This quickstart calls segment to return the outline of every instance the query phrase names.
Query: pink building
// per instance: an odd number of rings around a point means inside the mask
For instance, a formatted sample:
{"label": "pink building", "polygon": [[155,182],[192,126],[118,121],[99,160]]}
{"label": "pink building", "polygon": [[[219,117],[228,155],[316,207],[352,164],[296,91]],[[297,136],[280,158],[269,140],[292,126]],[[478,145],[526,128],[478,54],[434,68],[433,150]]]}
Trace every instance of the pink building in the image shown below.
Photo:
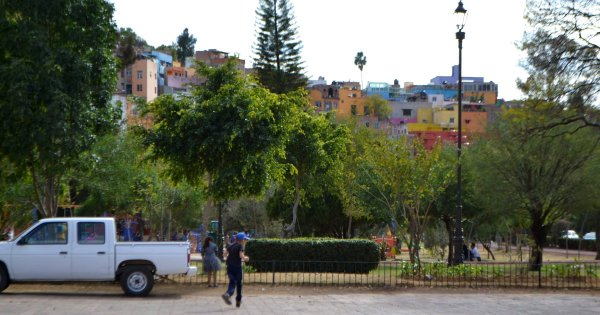
{"label": "pink building", "polygon": [[157,75],[158,66],[154,58],[138,58],[131,68],[131,74],[132,94],[136,96],[145,98],[149,102],[158,97],[158,82]]}

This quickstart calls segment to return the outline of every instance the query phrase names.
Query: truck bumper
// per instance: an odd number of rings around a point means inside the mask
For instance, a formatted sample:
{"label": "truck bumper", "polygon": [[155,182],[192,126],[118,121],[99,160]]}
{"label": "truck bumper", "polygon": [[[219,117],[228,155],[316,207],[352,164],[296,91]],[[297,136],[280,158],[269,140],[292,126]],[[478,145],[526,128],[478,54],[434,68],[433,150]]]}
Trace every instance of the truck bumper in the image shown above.
{"label": "truck bumper", "polygon": [[186,277],[196,276],[198,270],[196,266],[189,266],[187,271],[185,275],[186,275]]}

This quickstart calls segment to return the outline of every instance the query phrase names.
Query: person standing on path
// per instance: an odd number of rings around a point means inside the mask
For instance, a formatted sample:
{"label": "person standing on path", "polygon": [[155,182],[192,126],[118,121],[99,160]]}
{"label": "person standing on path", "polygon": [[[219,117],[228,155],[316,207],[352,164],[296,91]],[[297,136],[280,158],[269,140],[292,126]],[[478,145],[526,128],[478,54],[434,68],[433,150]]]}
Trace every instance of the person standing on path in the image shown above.
{"label": "person standing on path", "polygon": [[471,247],[470,254],[471,258],[469,259],[472,261],[474,260],[481,261],[480,253],[479,252],[477,248],[475,243],[471,243]]}
{"label": "person standing on path", "polygon": [[236,307],[240,307],[242,298],[242,281],[243,277],[242,268],[242,262],[247,262],[249,258],[244,252],[246,243],[250,239],[244,232],[239,232],[236,236],[236,242],[228,246],[224,254],[226,260],[227,272],[229,279],[229,285],[226,293],[222,295],[222,297],[226,304],[231,305],[231,297],[237,288],[236,303]]}
{"label": "person standing on path", "polygon": [[[204,273],[206,273],[208,278],[208,287],[216,288],[217,286],[216,277],[217,279],[217,271],[221,270],[221,265],[219,260],[216,255],[217,249],[217,245],[215,244],[210,236],[205,238],[204,243],[202,247],[203,269]],[[210,283],[212,278],[212,284]]]}

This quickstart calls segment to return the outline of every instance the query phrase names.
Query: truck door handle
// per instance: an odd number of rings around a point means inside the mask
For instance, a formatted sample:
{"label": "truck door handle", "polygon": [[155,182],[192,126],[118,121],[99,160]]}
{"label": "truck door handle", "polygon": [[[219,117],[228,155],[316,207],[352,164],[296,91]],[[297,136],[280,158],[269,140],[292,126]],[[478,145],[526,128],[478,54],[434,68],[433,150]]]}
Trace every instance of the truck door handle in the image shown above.
{"label": "truck door handle", "polygon": [[65,251],[62,251],[58,253],[61,255],[65,255],[69,252]]}
{"label": "truck door handle", "polygon": [[96,254],[103,255],[107,253],[103,251],[99,251],[100,252],[96,252],[98,253]]}

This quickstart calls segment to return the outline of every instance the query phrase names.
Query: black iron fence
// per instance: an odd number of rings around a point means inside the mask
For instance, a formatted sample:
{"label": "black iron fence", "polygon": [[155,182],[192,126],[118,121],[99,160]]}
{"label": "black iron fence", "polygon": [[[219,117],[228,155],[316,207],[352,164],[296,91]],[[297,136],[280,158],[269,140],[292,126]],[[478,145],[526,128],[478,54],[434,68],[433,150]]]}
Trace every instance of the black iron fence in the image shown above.
{"label": "black iron fence", "polygon": [[[549,288],[600,289],[600,262],[558,262],[546,263],[536,271],[531,271],[527,263],[470,262],[455,266],[449,266],[444,263],[423,262],[419,265],[404,261],[390,261],[380,262],[374,270],[364,266],[374,263],[348,262],[255,261],[253,265],[261,267],[244,266],[244,283],[249,284],[277,285],[338,286],[406,287],[487,288]],[[201,261],[195,261],[199,271],[196,277],[175,276],[172,280],[182,283],[201,284],[207,282],[207,276],[203,274]],[[223,285],[229,283],[224,266],[217,274],[217,282]]]}

